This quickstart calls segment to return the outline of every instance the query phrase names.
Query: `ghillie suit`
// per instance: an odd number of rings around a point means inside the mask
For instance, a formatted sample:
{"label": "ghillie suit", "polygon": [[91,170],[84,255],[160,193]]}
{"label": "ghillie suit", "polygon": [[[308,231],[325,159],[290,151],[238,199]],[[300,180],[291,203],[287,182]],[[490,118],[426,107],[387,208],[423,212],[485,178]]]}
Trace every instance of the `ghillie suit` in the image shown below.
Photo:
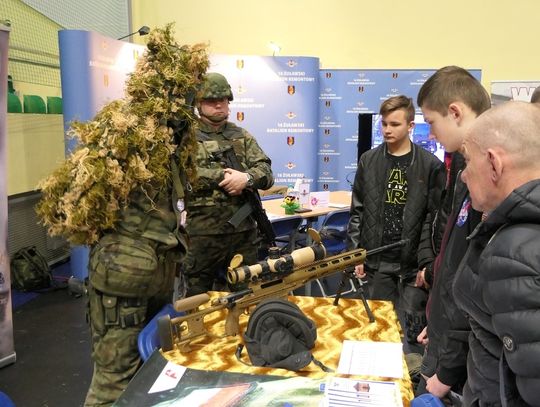
{"label": "ghillie suit", "polygon": [[171,180],[171,155],[177,153],[178,165],[183,171],[187,182],[193,183],[196,177],[195,168],[192,158],[197,147],[194,134],[195,120],[191,104],[209,64],[205,45],[179,46],[173,38],[172,25],[168,24],[164,29],[156,29],[150,32],[147,52],[139,59],[136,68],[127,81],[125,98],[106,104],[90,122],[72,122],[68,135],[79,140],[79,146],[53,174],[40,183],[42,198],[35,209],[51,236],[62,235],[71,243],[91,245],[98,241],[105,231],[115,228],[122,209],[128,206],[132,191],[150,184],[158,190]]}

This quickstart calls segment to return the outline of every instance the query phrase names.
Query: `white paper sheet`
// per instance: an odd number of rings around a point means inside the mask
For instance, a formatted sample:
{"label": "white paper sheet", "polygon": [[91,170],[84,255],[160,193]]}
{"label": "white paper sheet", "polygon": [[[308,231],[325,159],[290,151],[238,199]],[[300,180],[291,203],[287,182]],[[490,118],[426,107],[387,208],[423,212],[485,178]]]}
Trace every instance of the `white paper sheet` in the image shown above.
{"label": "white paper sheet", "polygon": [[337,373],[360,375],[369,375],[382,377],[403,378],[403,368],[402,343],[358,341],[344,340]]}
{"label": "white paper sheet", "polygon": [[332,377],[327,382],[325,386],[325,399],[323,405],[325,407],[402,407],[403,405],[399,386],[394,382],[381,382],[357,380],[337,377]]}
{"label": "white paper sheet", "polygon": [[169,362],[168,361],[166,365],[148,392],[149,394],[154,393],[165,391],[176,387],[176,386],[185,372],[186,371],[186,367]]}

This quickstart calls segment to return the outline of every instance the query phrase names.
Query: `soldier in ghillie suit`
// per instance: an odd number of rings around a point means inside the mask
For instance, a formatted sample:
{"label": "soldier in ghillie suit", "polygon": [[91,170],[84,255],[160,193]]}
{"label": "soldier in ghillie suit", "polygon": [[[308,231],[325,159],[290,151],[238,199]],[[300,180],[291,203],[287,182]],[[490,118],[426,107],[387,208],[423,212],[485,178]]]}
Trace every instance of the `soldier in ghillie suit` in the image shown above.
{"label": "soldier in ghillie suit", "polygon": [[[245,130],[228,121],[229,111],[229,102],[233,100],[231,88],[225,77],[217,73],[209,73],[197,95],[196,104],[199,114],[197,137],[198,147],[196,161],[198,184],[187,195],[187,220],[186,227],[190,240],[190,248],[184,263],[184,270],[188,285],[187,297],[211,290],[215,281],[219,281],[235,254],[242,254],[244,264],[254,264],[257,260],[257,225],[249,215],[239,223],[236,228],[228,222],[244,204],[243,191],[247,188],[267,189],[273,185],[273,178],[270,160],[258,145],[254,137]],[[232,169],[224,158],[224,151],[232,149],[244,171]]]}
{"label": "soldier in ghillie suit", "polygon": [[137,346],[138,335],[149,320],[166,304],[171,302],[176,270],[187,250],[187,235],[180,222],[179,208],[187,185],[197,185],[194,161],[196,118],[193,113],[194,96],[201,83],[208,65],[208,58],[204,46],[179,46],[175,43],[170,25],[163,30],[157,29],[150,34],[147,53],[139,59],[136,69],[126,83],[126,97],[106,105],[93,120],[85,123],[72,123],[71,132],[80,142],[80,147],[48,178],[41,184],[43,197],[36,210],[52,235],[62,235],[75,244],[91,245],[89,266],[88,311],[92,337],[93,377],[84,406],[109,406],[118,398],[142,363]]}

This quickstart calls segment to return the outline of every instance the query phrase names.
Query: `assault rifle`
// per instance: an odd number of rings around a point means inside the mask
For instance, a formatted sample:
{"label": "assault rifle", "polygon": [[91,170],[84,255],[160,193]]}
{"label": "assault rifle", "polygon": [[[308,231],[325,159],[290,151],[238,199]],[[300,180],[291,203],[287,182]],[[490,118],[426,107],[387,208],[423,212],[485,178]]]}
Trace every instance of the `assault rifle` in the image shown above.
{"label": "assault rifle", "polygon": [[[263,207],[259,194],[256,188],[247,188],[243,190],[242,195],[245,201],[244,205],[232,216],[228,223],[236,228],[246,217],[251,215],[256,222],[261,237],[255,243],[262,241],[271,246],[275,246],[275,233]],[[217,158],[221,160],[225,166],[243,172],[245,171],[238,159],[232,147],[221,150],[214,154]]]}
{"label": "assault rifle", "polygon": [[[231,336],[239,334],[239,318],[242,313],[266,299],[286,297],[290,292],[310,282],[333,274],[364,262],[368,253],[362,248],[327,257],[325,249],[317,232],[310,228],[309,233],[315,243],[311,246],[296,250],[287,255],[280,256],[278,250],[266,260],[250,266],[242,266],[242,256],[236,255],[233,259],[227,273],[229,283],[249,282],[248,289],[224,295],[210,301],[209,294],[201,294],[176,301],[173,308],[178,312],[185,312],[185,315],[174,318],[166,315],[158,319],[158,330],[161,347],[165,351],[171,350],[176,346],[182,353],[191,351],[190,344],[196,339],[210,335],[205,328],[204,321],[205,316],[216,311],[227,310],[224,336]],[[385,250],[404,245],[405,240],[382,247],[377,251]],[[206,308],[198,308],[208,303]],[[364,306],[368,303],[364,300]]]}

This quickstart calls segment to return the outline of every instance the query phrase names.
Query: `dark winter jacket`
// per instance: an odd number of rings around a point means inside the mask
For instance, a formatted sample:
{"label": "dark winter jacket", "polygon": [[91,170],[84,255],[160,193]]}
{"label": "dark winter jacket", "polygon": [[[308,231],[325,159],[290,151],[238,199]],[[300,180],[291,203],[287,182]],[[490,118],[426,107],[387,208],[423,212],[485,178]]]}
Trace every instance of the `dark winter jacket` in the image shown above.
{"label": "dark winter jacket", "polygon": [[466,256],[459,268],[455,279],[453,289],[457,305],[470,316],[471,333],[469,339],[470,350],[467,363],[468,377],[464,393],[464,406],[503,406],[500,389],[501,382],[504,389],[503,397],[507,406],[540,406],[540,180],[534,180],[518,188],[507,197],[471,235],[471,242]]}
{"label": "dark winter jacket", "polygon": [[[381,145],[363,154],[360,158],[352,192],[351,215],[348,227],[348,248],[352,249],[361,247],[369,250],[380,246],[382,242],[384,205],[388,176],[392,163],[386,156],[386,142]],[[409,239],[409,243],[401,248],[401,269],[403,278],[411,278],[418,272],[417,251],[422,228],[427,215],[438,208],[445,179],[445,170],[444,165],[439,159],[416,144],[412,144],[412,159],[407,171],[407,200],[403,213],[403,220],[402,239]],[[373,269],[377,269],[380,260],[378,255],[374,255],[367,258],[366,265]]]}
{"label": "dark winter jacket", "polygon": [[453,282],[459,265],[465,254],[469,243],[467,238],[481,221],[481,213],[472,208],[467,188],[460,178],[461,169],[456,174],[454,187],[452,187],[453,197],[447,225],[443,236],[439,254],[435,262],[433,282],[427,309],[428,321],[428,332],[429,344],[427,350],[429,357],[438,361],[435,372],[440,381],[456,390],[460,391],[466,379],[466,365],[468,349],[468,337],[470,330],[469,322],[464,314],[456,305],[452,289]]}
{"label": "dark winter jacket", "polygon": [[461,172],[465,166],[465,161],[462,155],[458,151],[451,154],[451,162],[447,174],[447,180],[445,189],[442,194],[440,208],[435,212],[429,214],[424,224],[418,250],[418,261],[419,269],[427,268],[424,277],[429,286],[433,286],[433,264],[436,257],[440,252],[440,246],[448,217],[456,205],[460,205],[464,196],[454,194],[455,185],[460,181],[459,178]]}

